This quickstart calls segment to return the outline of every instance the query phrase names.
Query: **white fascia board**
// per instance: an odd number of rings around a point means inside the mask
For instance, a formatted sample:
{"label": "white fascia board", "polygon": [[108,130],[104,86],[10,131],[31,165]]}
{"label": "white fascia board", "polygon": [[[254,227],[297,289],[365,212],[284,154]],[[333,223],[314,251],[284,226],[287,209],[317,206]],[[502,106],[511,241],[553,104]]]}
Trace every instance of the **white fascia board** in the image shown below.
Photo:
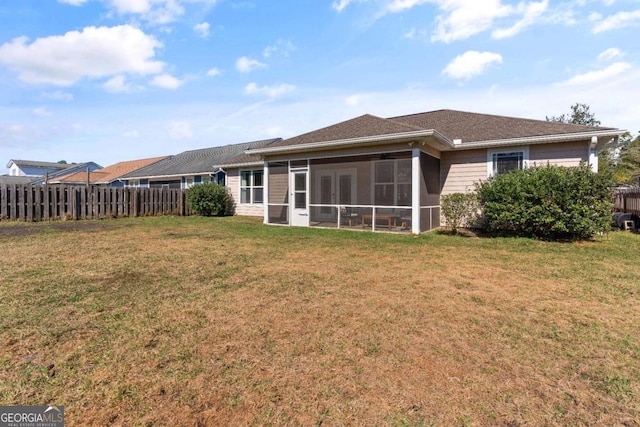
{"label": "white fascia board", "polygon": [[456,143],[455,150],[459,150],[508,146],[551,143],[589,139],[593,137],[617,137],[627,132],[624,130],[606,130],[599,131],[564,134],[558,134],[506,139],[469,142]]}
{"label": "white fascia board", "polygon": [[227,169],[250,167],[263,166],[265,162],[261,161],[257,161],[255,162],[250,162],[240,163],[228,164],[214,165],[214,168]]}
{"label": "white fascia board", "polygon": [[420,131],[407,132],[384,135],[379,135],[364,137],[329,141],[325,141],[288,146],[254,149],[246,150],[244,154],[263,154],[294,153],[308,151],[314,151],[319,149],[342,148],[363,145],[368,143],[381,142],[389,142],[400,141],[415,138],[419,138],[432,136],[453,149],[454,143],[435,130],[422,130]]}

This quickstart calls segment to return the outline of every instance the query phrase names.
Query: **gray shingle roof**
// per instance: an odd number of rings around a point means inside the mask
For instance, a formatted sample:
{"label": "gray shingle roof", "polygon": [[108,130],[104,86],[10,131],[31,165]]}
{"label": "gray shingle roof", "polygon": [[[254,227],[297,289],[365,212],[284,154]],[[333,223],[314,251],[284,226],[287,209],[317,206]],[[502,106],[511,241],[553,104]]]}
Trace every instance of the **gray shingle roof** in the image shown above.
{"label": "gray shingle roof", "polygon": [[248,155],[244,153],[245,150],[265,147],[265,146],[282,140],[280,138],[207,148],[187,151],[167,158],[158,162],[123,176],[123,179],[132,178],[157,177],[164,176],[174,176],[210,173],[218,166],[225,166],[237,164],[242,164],[260,161],[260,157],[255,155]]}
{"label": "gray shingle roof", "polygon": [[66,164],[50,162],[35,161],[27,160],[22,160],[12,159],[7,163],[7,168],[12,161],[15,164],[20,167],[40,168],[53,169],[57,169],[61,170],[66,168],[71,165]]}
{"label": "gray shingle roof", "polygon": [[430,112],[387,118],[381,118],[370,115],[365,115],[272,144],[269,148],[292,146],[303,144],[334,141],[418,131],[435,130],[451,141],[458,139],[462,139],[462,146],[466,142],[488,141],[550,135],[567,134],[608,130],[614,130],[614,128],[586,126],[494,115],[467,112],[452,110],[438,110]]}

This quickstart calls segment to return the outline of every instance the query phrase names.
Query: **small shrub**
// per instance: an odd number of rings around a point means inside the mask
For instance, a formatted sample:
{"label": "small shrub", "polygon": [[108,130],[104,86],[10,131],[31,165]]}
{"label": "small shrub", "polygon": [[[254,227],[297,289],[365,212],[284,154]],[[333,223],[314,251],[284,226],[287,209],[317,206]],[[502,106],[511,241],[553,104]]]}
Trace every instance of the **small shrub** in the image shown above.
{"label": "small shrub", "polygon": [[199,215],[206,216],[224,216],[233,214],[233,200],[231,196],[227,191],[226,187],[213,183],[206,183],[193,186],[188,191],[188,200],[194,212]]}
{"label": "small shrub", "polygon": [[490,234],[504,234],[527,237],[535,237],[547,240],[583,240],[588,239],[599,233],[608,231],[612,205],[610,175],[594,173],[585,163],[577,167],[544,166],[512,171],[489,179],[477,185],[478,200],[482,214],[482,226]]}
{"label": "small shrub", "polygon": [[453,233],[457,233],[458,228],[470,225],[470,223],[475,217],[477,210],[477,197],[475,193],[454,193],[441,196],[441,210],[445,220],[446,225],[451,228]]}

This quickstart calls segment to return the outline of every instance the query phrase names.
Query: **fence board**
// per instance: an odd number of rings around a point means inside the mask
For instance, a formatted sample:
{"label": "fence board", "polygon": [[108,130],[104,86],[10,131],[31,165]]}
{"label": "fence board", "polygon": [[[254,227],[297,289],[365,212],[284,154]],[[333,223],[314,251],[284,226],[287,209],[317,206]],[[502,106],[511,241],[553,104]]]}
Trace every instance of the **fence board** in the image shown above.
{"label": "fence board", "polygon": [[53,185],[47,184],[43,186],[8,184],[0,184],[0,221],[42,221],[66,219],[74,220],[108,218],[128,216],[175,215],[189,215],[191,210],[187,208],[185,191],[178,189],[156,188],[117,188]]}
{"label": "fence board", "polygon": [[623,189],[616,191],[614,201],[614,210],[621,212],[631,213],[635,214],[640,215],[640,188],[633,188],[629,189]]}

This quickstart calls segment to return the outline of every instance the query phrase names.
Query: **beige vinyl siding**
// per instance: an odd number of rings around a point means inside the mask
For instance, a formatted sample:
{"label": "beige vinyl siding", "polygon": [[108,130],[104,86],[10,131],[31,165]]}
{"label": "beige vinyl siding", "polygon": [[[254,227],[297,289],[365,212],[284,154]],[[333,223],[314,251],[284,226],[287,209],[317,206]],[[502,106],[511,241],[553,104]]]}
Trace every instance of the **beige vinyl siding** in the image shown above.
{"label": "beige vinyl siding", "polygon": [[574,142],[552,144],[530,145],[529,164],[531,166],[535,165],[542,166],[548,164],[560,166],[578,166],[581,161],[588,162],[589,141],[578,141]]}
{"label": "beige vinyl siding", "polygon": [[[263,216],[264,209],[262,204],[240,204],[240,196],[239,192],[240,190],[239,169],[231,169],[227,171],[226,183],[228,190],[232,196],[235,204],[235,214],[245,216]],[[263,169],[261,168],[250,168],[253,169]]]}
{"label": "beige vinyl siding", "polygon": [[474,189],[474,182],[487,179],[487,149],[478,149],[476,150],[470,150],[447,152],[442,152],[441,157],[441,168],[440,172],[441,192],[442,195],[458,192],[466,192]]}

